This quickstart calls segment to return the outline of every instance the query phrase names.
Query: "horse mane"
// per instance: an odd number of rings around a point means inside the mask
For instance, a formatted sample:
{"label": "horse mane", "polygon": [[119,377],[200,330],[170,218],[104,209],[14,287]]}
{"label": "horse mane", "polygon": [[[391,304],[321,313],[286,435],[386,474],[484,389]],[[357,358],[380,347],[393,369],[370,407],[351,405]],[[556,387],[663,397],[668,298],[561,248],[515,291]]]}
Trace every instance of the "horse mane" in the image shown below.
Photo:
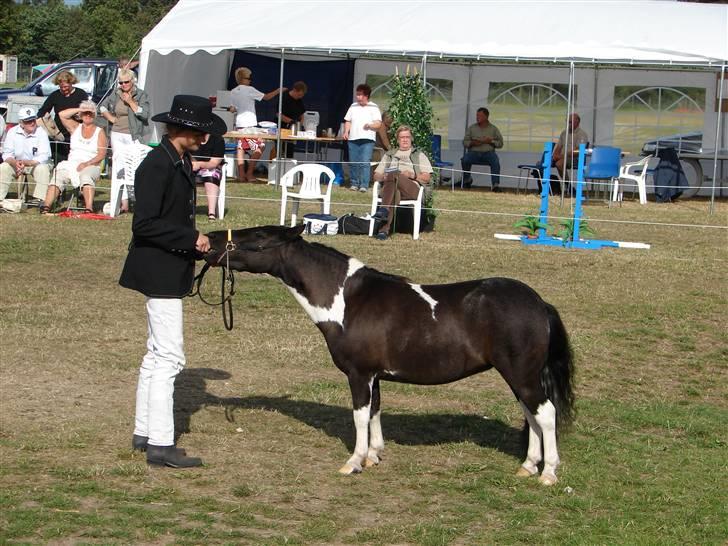
{"label": "horse mane", "polygon": [[[306,250],[315,250],[316,252],[309,253],[311,258],[318,262],[322,261],[322,255],[340,261],[347,261],[352,257],[332,247],[320,243],[307,241],[301,237],[300,242],[305,243]],[[379,279],[402,282],[408,283],[410,281],[407,277],[386,273],[365,265],[365,269],[368,275],[372,276]]]}

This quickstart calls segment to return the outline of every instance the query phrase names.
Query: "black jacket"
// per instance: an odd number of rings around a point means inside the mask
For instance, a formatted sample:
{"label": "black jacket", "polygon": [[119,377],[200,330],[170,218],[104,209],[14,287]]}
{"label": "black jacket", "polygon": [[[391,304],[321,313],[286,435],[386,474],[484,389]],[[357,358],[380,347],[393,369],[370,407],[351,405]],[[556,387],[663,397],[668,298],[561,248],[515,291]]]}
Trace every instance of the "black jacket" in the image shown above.
{"label": "black jacket", "polygon": [[165,135],[160,145],[149,153],[136,172],[134,185],[136,202],[132,226],[132,240],[129,246],[129,252],[119,282],[121,286],[138,291],[149,297],[160,298],[179,298],[187,294],[191,287],[194,275],[195,246],[198,234],[194,224],[195,188],[190,156],[186,152],[182,160]]}

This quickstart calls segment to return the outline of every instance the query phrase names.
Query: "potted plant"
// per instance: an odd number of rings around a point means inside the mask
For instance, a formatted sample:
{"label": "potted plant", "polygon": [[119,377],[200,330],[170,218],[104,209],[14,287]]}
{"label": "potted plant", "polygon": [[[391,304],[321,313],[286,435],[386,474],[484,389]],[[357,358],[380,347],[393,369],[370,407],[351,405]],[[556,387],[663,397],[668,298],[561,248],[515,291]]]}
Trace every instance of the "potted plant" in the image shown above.
{"label": "potted plant", "polygon": [[529,238],[536,238],[538,235],[538,229],[548,229],[548,225],[542,222],[538,217],[531,215],[527,215],[513,224],[513,228],[519,228],[523,235],[527,236]]}
{"label": "potted plant", "polygon": [[[397,70],[391,84],[391,100],[388,110],[393,119],[389,137],[392,142],[396,142],[394,133],[399,126],[404,124],[412,128],[413,146],[424,153],[432,160],[431,149],[431,140],[433,121],[433,109],[423,79],[416,69],[411,70],[408,65],[404,76]],[[437,182],[433,175],[433,180],[425,189],[421,227],[421,231],[432,231],[437,213],[434,208],[434,188]]]}
{"label": "potted plant", "polygon": [[[571,219],[567,219],[560,222],[561,229],[557,234],[563,241],[564,245],[574,240],[574,226],[575,222],[573,218]],[[579,236],[588,235],[595,235],[595,231],[590,227],[586,219],[581,219],[579,226]]]}

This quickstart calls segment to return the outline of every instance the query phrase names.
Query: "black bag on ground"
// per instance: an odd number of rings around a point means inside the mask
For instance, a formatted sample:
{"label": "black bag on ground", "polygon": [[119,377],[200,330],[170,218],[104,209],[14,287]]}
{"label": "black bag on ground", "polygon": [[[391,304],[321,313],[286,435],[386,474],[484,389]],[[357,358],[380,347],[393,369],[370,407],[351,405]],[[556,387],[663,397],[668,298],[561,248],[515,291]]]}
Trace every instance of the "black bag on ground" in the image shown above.
{"label": "black bag on ground", "polygon": [[[338,220],[338,234],[368,235],[369,231],[370,219],[356,216],[352,213],[341,216]],[[374,222],[374,231],[375,235],[384,223],[384,221],[375,217]]]}

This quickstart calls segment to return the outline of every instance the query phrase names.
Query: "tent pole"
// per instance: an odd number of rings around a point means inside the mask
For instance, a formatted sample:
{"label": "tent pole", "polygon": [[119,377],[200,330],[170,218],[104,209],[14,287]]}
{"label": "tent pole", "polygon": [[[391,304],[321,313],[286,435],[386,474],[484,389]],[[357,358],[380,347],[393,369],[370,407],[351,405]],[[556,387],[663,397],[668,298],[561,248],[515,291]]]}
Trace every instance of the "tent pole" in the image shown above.
{"label": "tent pole", "polygon": [[570,141],[568,129],[569,118],[570,118],[572,111],[572,92],[574,76],[574,62],[570,60],[569,75],[569,82],[567,96],[567,109],[564,146],[562,150],[564,161],[564,174],[561,186],[561,195],[560,206],[563,206],[565,189],[567,183],[567,171],[570,175],[571,171],[568,167],[568,162],[567,157],[571,156]]}
{"label": "tent pole", "polygon": [[717,180],[717,172],[718,154],[721,132],[721,127],[723,95],[723,87],[725,79],[726,64],[721,64],[721,74],[718,97],[717,119],[716,126],[716,132],[714,158],[711,197],[709,214],[714,214],[715,193]]}
{"label": "tent pole", "polygon": [[[279,188],[280,184],[282,165],[279,160],[282,154],[281,143],[281,132],[282,118],[281,114],[282,108],[282,101],[283,93],[278,93],[278,111],[277,122],[276,145],[276,150],[277,154],[275,160],[278,166],[276,170],[275,188]],[[283,88],[283,81],[285,57],[285,50],[283,47],[281,50],[280,70],[279,81],[279,89]]]}
{"label": "tent pole", "polygon": [[423,56],[421,66],[421,71],[423,79],[423,85],[426,89],[427,79],[427,55],[426,52]]}

